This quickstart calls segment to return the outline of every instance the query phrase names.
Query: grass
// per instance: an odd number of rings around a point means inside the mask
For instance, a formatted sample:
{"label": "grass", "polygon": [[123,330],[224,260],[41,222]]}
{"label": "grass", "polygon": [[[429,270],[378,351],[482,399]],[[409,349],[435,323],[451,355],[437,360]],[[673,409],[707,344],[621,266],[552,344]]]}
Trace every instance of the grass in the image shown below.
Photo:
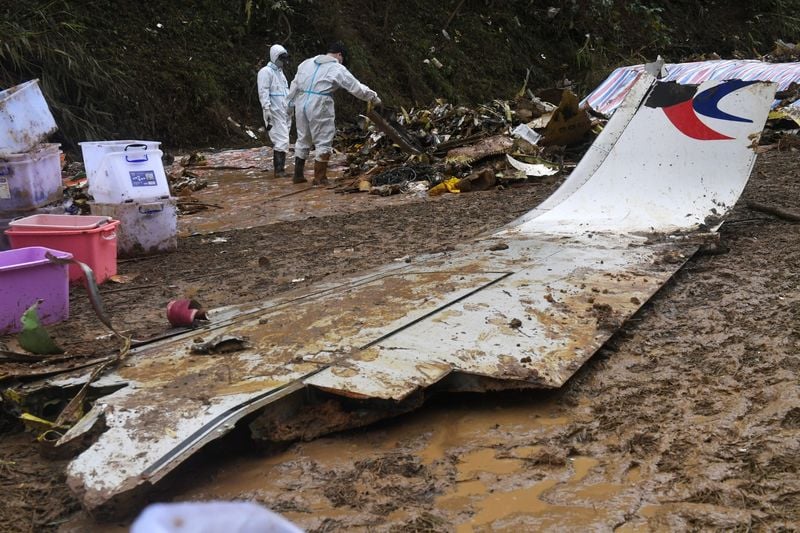
{"label": "grass", "polygon": [[[759,0],[735,5],[694,2],[591,0],[545,4],[516,0],[485,6],[467,2],[455,11],[456,2],[345,0],[328,4],[306,0],[241,0],[235,3],[158,0],[144,3],[125,0],[113,3],[72,0],[7,0],[0,9],[0,86],[8,87],[38,77],[67,145],[90,139],[133,137],[157,139],[169,146],[235,145],[241,142],[229,132],[227,117],[256,128],[262,123],[255,87],[256,71],[264,64],[268,44],[283,41],[291,51],[294,65],[323,50],[325,43],[342,38],[352,48],[352,72],[394,106],[430,105],[436,97],[470,105],[512,97],[530,71],[530,89],[552,86],[568,78],[578,93],[585,94],[614,67],[653,59],[659,53],[672,62],[699,53],[758,55],[769,52],[777,38],[794,43],[800,36],[799,0]],[[350,97],[336,97],[339,120],[354,118],[364,107]],[[437,68],[429,61],[435,57],[444,66]]]}

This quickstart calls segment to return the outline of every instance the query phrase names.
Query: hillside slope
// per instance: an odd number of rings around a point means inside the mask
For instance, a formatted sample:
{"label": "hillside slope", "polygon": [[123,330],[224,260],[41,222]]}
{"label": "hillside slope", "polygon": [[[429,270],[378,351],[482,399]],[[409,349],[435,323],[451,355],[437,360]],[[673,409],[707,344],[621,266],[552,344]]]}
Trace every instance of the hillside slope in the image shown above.
{"label": "hillside slope", "polygon": [[[341,39],[350,47],[350,68],[363,82],[376,89],[389,105],[429,104],[437,97],[471,104],[509,96],[519,89],[530,69],[529,88],[549,86],[567,77],[584,93],[616,66],[654,59],[659,53],[671,62],[716,53],[723,57],[756,57],[770,51],[776,38],[795,43],[800,26],[792,15],[800,6],[800,0],[735,3],[689,1],[625,2],[608,0],[504,1],[453,0],[448,2],[347,0],[324,2],[309,0],[240,0],[236,2],[172,0],[141,2],[101,0],[8,0],[1,9],[0,87],[8,87],[30,78],[39,77],[61,128],[61,141],[70,147],[80,140],[118,138],[155,138],[170,146],[228,145],[246,142],[226,118],[242,123],[261,125],[254,79],[270,43],[283,42],[294,55],[289,75],[303,58],[322,52],[329,41]],[[361,104],[340,94],[339,117],[352,117]]]}

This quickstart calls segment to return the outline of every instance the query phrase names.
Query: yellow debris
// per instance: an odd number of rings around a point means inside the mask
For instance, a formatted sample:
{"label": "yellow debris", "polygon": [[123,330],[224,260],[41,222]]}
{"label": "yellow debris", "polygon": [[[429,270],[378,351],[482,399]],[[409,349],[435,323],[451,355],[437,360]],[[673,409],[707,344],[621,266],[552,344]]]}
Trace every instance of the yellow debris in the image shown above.
{"label": "yellow debris", "polygon": [[428,194],[431,196],[435,196],[443,194],[447,192],[455,193],[459,193],[460,191],[457,186],[458,182],[460,181],[459,178],[451,177],[428,190]]}

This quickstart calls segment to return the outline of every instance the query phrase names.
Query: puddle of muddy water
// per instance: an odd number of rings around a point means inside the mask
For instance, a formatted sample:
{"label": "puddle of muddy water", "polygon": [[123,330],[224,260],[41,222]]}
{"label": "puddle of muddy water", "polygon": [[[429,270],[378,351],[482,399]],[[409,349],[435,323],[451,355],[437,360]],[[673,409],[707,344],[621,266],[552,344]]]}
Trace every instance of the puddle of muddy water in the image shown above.
{"label": "puddle of muddy water", "polygon": [[[193,485],[175,495],[177,500],[254,498],[266,502],[293,499],[292,507],[277,509],[289,519],[306,528],[318,527],[321,519],[352,520],[360,511],[329,500],[331,473],[345,474],[357,470],[356,463],[409,455],[442,485],[430,502],[437,514],[447,516],[450,527],[462,533],[506,524],[514,530],[517,520],[523,520],[521,527],[548,527],[561,525],[577,528],[593,527],[600,523],[608,523],[613,501],[626,487],[621,483],[638,481],[639,470],[629,469],[622,479],[606,480],[600,459],[586,456],[567,457],[565,450],[561,462],[545,468],[543,476],[532,467],[546,450],[536,443],[569,427],[581,413],[581,407],[565,408],[552,398],[539,401],[524,400],[516,405],[499,396],[486,395],[483,401],[470,400],[457,405],[452,398],[426,406],[415,413],[365,429],[296,444],[284,452],[268,457],[251,456],[228,460],[216,467],[209,466],[193,480]],[[386,520],[401,521],[404,515],[401,508],[386,516]],[[402,492],[408,479],[399,478],[397,491]]]}
{"label": "puddle of muddy water", "polygon": [[522,466],[522,462],[518,460],[512,459],[500,458],[496,457],[496,450],[489,448],[467,453],[460,458],[457,481],[470,480],[477,472],[487,472],[499,475],[512,473],[518,471]]}
{"label": "puddle of muddy water", "polygon": [[[531,484],[510,490],[490,490],[491,484],[481,483],[474,486],[467,493],[461,486],[454,494],[446,494],[437,500],[437,507],[459,513],[465,508],[474,508],[478,511],[462,522],[456,524],[456,531],[465,533],[484,528],[496,522],[510,517],[521,516],[538,517],[537,526],[546,527],[557,525],[578,528],[587,528],[607,514],[593,505],[578,504],[568,505],[550,503],[543,496],[558,485],[562,490],[575,490],[578,500],[601,499],[615,495],[618,491],[616,487],[602,483],[583,488],[578,488],[592,469],[601,463],[592,457],[573,457],[561,472],[555,472],[553,476]],[[508,476],[516,473],[519,478],[525,478],[524,472],[519,468],[495,470],[496,473]],[[463,470],[459,464],[459,471]]]}
{"label": "puddle of muddy water", "polygon": [[569,459],[573,462],[574,475],[571,481],[576,482],[581,481],[586,477],[590,470],[599,464],[599,460],[589,457],[575,457]]}

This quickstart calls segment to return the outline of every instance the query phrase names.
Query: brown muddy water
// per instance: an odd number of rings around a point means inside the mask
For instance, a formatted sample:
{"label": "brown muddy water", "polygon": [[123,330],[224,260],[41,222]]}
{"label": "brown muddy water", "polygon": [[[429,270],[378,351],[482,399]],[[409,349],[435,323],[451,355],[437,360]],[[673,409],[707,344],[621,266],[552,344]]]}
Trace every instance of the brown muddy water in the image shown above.
{"label": "brown muddy water", "polygon": [[[464,403],[446,399],[378,427],[295,445],[280,454],[264,457],[250,456],[233,460],[222,466],[207,466],[197,474],[191,488],[180,489],[175,495],[177,499],[254,499],[263,503],[292,502],[282,514],[306,528],[320,527],[315,522],[334,519],[347,520],[349,528],[367,524],[351,523],[353,512],[370,498],[380,498],[388,522],[407,521],[415,514],[400,502],[406,497],[424,497],[438,512],[451,516],[450,524],[456,531],[471,532],[501,520],[524,515],[543,519],[541,525],[586,528],[610,513],[606,509],[637,484],[640,474],[638,468],[608,468],[597,458],[566,453],[531,443],[552,437],[582,414],[580,409],[564,409],[556,399],[540,394],[536,400],[519,395],[515,403],[500,395],[466,398]],[[531,476],[531,465],[545,461],[554,465],[547,477]],[[557,490],[570,497],[549,502],[541,496]],[[433,492],[430,496],[420,491],[420,481]],[[397,478],[390,487],[382,476]],[[340,490],[343,497],[330,497]],[[330,485],[338,478],[342,485]]]}

